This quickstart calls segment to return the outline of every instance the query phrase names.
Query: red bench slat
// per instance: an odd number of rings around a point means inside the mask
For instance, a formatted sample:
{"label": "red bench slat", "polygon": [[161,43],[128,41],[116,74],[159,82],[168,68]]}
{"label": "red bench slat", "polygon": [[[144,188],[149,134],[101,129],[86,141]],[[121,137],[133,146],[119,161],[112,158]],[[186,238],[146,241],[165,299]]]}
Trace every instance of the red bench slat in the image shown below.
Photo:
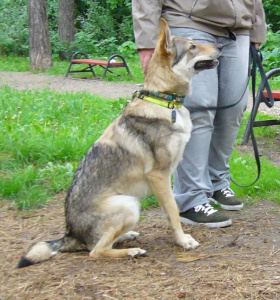
{"label": "red bench slat", "polygon": [[[107,65],[108,61],[102,60],[85,59],[74,59],[73,58],[72,63],[77,64],[84,64],[99,65],[103,65],[103,66]],[[124,63],[122,62],[110,62],[110,65],[115,66],[124,66]]]}
{"label": "red bench slat", "polygon": [[[93,74],[93,77],[97,77],[94,71],[94,66],[99,66],[103,68],[104,72],[101,78],[102,80],[108,71],[109,72],[115,74],[109,69],[113,68],[117,68],[119,67],[126,68],[127,74],[131,75],[128,65],[127,65],[125,60],[121,55],[115,54],[111,55],[108,59],[109,60],[93,59],[88,57],[88,55],[82,52],[75,52],[72,56],[70,62],[67,72],[65,77],[67,78],[69,73],[89,72]],[[87,67],[83,66],[82,65],[82,69],[76,70],[71,70],[72,65],[76,64],[74,65],[80,64],[87,65]],[[118,61],[115,60],[116,56],[118,59]]]}
{"label": "red bench slat", "polygon": [[[273,90],[272,92],[274,99],[280,100],[280,90]],[[264,96],[267,98],[268,98],[268,94],[267,91],[263,91]]]}

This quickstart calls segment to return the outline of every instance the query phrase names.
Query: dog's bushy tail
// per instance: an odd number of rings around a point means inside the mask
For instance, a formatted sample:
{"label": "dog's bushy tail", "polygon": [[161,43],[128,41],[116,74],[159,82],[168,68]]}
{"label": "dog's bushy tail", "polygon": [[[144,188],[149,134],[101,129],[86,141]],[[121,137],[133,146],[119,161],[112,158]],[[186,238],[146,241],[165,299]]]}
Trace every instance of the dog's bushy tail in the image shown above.
{"label": "dog's bushy tail", "polygon": [[20,260],[18,264],[18,268],[21,268],[29,266],[49,259],[53,256],[57,254],[63,247],[65,243],[65,241],[64,237],[62,238],[57,240],[41,242],[38,242],[32,245],[29,249],[27,253]]}

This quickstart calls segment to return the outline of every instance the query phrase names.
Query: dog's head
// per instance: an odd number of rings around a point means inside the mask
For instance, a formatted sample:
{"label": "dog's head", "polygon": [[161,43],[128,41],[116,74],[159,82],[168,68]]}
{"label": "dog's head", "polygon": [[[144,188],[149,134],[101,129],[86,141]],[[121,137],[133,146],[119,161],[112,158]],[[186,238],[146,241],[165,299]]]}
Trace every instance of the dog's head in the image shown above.
{"label": "dog's head", "polygon": [[157,46],[153,57],[149,65],[147,73],[155,74],[156,70],[156,66],[159,66],[161,73],[168,71],[173,80],[190,83],[193,75],[201,71],[214,68],[219,64],[217,59],[221,54],[216,44],[200,44],[196,43],[191,39],[176,36],[172,36],[169,28],[165,20],[161,17],[160,22],[160,31]]}
{"label": "dog's head", "polygon": [[193,72],[197,73],[203,70],[212,69],[218,65],[218,61],[217,59],[221,54],[216,44],[200,44],[196,43],[191,39],[176,36],[172,36],[169,28],[165,20],[162,17],[160,20],[160,31],[159,40],[156,51],[163,57],[168,57],[169,64],[173,71],[179,75],[183,76],[187,72]]}

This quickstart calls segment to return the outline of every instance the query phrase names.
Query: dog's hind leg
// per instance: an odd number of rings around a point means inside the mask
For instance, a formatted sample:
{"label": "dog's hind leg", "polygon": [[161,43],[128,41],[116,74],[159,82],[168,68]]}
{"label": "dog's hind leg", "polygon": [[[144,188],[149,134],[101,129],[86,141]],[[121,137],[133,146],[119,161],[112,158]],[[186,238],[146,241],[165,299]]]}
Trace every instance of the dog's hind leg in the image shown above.
{"label": "dog's hind leg", "polygon": [[184,234],[182,229],[180,220],[178,207],[173,195],[171,188],[170,175],[166,174],[161,171],[153,171],[148,174],[148,179],[151,187],[161,206],[165,212],[167,216],[170,226],[174,233],[177,244],[181,246],[186,249],[196,248],[200,244],[196,240],[192,238],[192,236],[188,234]]}
{"label": "dog's hind leg", "polygon": [[105,257],[120,258],[128,256],[135,257],[143,254],[147,251],[139,248],[117,249],[112,249],[114,243],[122,240],[134,238],[139,235],[135,232],[129,232],[129,230],[135,226],[139,219],[139,203],[137,199],[133,197],[124,195],[120,195],[116,196],[112,196],[105,200],[101,210],[109,213],[105,213],[103,218],[98,226],[101,232],[101,237],[90,253],[90,256],[96,258],[101,257]]}
{"label": "dog's hind leg", "polygon": [[138,248],[117,249],[113,249],[112,247],[114,243],[114,237],[116,232],[113,230],[110,232],[106,232],[102,237],[98,243],[90,253],[90,256],[94,258],[105,257],[117,258],[121,258],[129,256],[134,257],[142,255],[147,252],[145,250]]}
{"label": "dog's hind leg", "polygon": [[130,231],[126,233],[118,238],[115,243],[119,243],[123,242],[127,240],[135,240],[139,237],[139,233],[134,231]]}

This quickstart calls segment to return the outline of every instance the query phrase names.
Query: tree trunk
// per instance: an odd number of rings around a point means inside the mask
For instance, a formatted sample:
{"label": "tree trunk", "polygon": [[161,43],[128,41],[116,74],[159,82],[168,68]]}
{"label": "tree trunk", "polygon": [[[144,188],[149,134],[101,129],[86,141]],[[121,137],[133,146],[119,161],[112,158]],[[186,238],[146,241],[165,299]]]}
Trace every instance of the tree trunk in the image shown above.
{"label": "tree trunk", "polygon": [[48,26],[48,21],[47,17],[46,8],[47,0],[28,0],[28,8],[29,30],[29,51],[31,67],[31,70],[35,70],[48,69],[53,65]]}
{"label": "tree trunk", "polygon": [[74,40],[75,35],[74,22],[74,0],[60,0],[59,3],[59,15],[58,26],[59,40],[65,44],[65,46],[66,46],[64,51],[60,51],[59,55],[60,59],[64,60],[68,59],[70,55],[70,51],[66,49],[70,47],[69,46]]}

